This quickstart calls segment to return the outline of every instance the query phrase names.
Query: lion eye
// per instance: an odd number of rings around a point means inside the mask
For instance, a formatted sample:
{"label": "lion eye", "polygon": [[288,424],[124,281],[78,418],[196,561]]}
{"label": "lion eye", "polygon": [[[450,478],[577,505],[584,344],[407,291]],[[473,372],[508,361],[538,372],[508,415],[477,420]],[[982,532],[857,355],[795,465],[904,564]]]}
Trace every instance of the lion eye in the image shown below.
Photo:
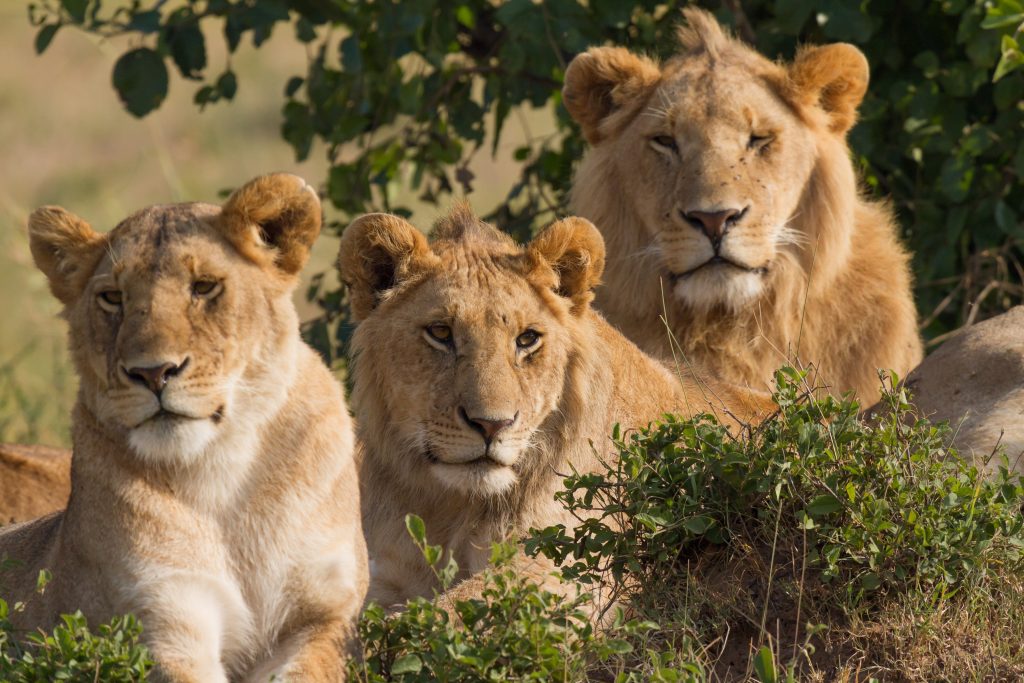
{"label": "lion eye", "polygon": [[674,137],[667,135],[659,135],[651,138],[651,141],[658,146],[674,151],[678,151],[678,146]]}
{"label": "lion eye", "polygon": [[448,345],[452,343],[452,331],[450,326],[444,324],[436,323],[427,326],[425,329],[426,333],[434,340],[443,344]]}
{"label": "lion eye", "polygon": [[519,335],[516,339],[516,344],[518,349],[523,350],[528,349],[536,345],[539,342],[541,334],[533,330],[529,329]]}
{"label": "lion eye", "polygon": [[770,135],[760,135],[751,133],[748,143],[748,149],[760,151],[768,147],[774,139],[774,136]]}
{"label": "lion eye", "polygon": [[110,307],[119,308],[123,302],[123,293],[119,290],[104,290],[97,295],[99,299]]}
{"label": "lion eye", "polygon": [[220,293],[220,281],[204,279],[195,281],[192,286],[192,292],[194,296],[211,298]]}

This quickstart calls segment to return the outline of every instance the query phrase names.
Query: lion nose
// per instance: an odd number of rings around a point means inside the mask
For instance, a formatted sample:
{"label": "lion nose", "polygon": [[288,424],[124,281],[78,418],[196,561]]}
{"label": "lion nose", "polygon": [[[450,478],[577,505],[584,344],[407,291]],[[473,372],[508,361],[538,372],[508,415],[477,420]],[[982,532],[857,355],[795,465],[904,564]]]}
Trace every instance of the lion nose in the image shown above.
{"label": "lion nose", "polygon": [[158,395],[162,392],[170,378],[181,373],[189,362],[188,358],[180,364],[168,362],[158,366],[144,367],[133,367],[125,370],[126,375],[133,381],[147,387],[154,393]]}
{"label": "lion nose", "polygon": [[691,211],[684,213],[684,218],[696,227],[700,228],[708,237],[717,249],[726,232],[741,219],[747,209],[727,209],[718,211]]}
{"label": "lion nose", "polygon": [[460,407],[459,414],[469,427],[478,432],[483,438],[486,444],[490,445],[493,440],[500,432],[514,424],[518,417],[518,411],[512,418],[507,419],[488,417],[472,417],[468,415],[464,408]]}

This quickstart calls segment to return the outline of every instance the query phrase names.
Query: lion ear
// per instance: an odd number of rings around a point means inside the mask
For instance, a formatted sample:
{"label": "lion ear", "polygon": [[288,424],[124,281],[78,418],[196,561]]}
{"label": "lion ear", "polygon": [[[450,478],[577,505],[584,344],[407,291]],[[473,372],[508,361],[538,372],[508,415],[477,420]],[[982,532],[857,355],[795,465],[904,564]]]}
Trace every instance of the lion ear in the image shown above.
{"label": "lion ear", "polygon": [[47,276],[52,293],[64,304],[69,304],[76,300],[84,288],[87,279],[95,268],[103,251],[102,246],[106,240],[104,236],[94,231],[87,222],[62,208],[54,206],[45,206],[33,211],[28,220],[30,249],[37,267]]}
{"label": "lion ear", "polygon": [[230,241],[245,257],[261,265],[273,266],[288,275],[297,275],[308,259],[311,248],[320,231],[322,218],[320,201],[316,191],[301,178],[291,174],[279,173],[263,176],[253,179],[234,192],[223,206],[220,223]]}
{"label": "lion ear", "polygon": [[568,112],[581,127],[584,136],[590,144],[596,144],[629,121],[643,103],[652,88],[659,82],[661,75],[658,65],[648,58],[637,55],[622,47],[601,47],[591,49],[573,59],[566,71],[562,93],[563,102]]}
{"label": "lion ear", "polygon": [[829,115],[831,130],[843,136],[857,120],[857,109],[866,93],[870,74],[868,62],[863,53],[853,45],[842,43],[801,49],[789,70],[790,84],[794,97],[805,106],[818,106]]}
{"label": "lion ear", "polygon": [[425,235],[401,217],[382,213],[375,213],[362,216],[351,223],[343,232],[339,249],[338,266],[342,280],[349,289],[352,312],[357,321],[365,319],[381,301],[384,294],[403,282],[429,262],[432,253]]}
{"label": "lion ear", "polygon": [[592,290],[599,284],[605,263],[605,247],[603,239],[596,227],[588,220],[578,217],[568,217],[545,228],[529,243],[528,248],[554,270],[558,280],[555,292],[573,301],[573,313],[581,313],[593,298]]}

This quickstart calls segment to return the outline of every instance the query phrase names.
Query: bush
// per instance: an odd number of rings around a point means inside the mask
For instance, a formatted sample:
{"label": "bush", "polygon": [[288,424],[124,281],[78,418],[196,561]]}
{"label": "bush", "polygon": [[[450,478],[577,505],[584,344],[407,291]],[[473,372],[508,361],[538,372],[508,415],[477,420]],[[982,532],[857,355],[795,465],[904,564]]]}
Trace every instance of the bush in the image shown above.
{"label": "bush", "polygon": [[[350,664],[350,679],[375,683],[386,681],[575,681],[584,680],[591,669],[600,666],[614,667],[614,659],[633,651],[632,642],[658,627],[654,623],[623,620],[621,612],[614,623],[599,637],[591,621],[587,593],[571,598],[548,591],[518,575],[509,563],[517,548],[498,543],[492,548],[491,567],[485,574],[481,599],[459,599],[447,603],[419,598],[410,600],[403,611],[390,615],[380,606],[372,603],[361,617],[359,632],[363,647],[363,659]],[[678,668],[657,659],[651,662],[643,679],[639,671],[619,672],[616,681],[699,681],[700,668],[693,665]],[[412,515],[406,519],[411,533],[429,565],[436,566],[442,555],[441,547],[427,544],[422,520]],[[452,559],[438,574],[442,585],[448,587],[459,569]]]}
{"label": "bush", "polygon": [[643,587],[658,577],[685,569],[686,559],[705,546],[743,543],[772,548],[795,536],[806,549],[806,565],[843,592],[851,607],[878,591],[933,591],[942,599],[997,572],[1021,569],[1024,545],[1023,488],[1018,478],[1003,466],[989,479],[945,446],[950,428],[909,421],[907,395],[901,390],[886,393],[887,412],[873,426],[860,418],[858,403],[802,390],[805,374],[787,368],[776,373],[778,414],[751,432],[749,439],[736,439],[709,414],[685,421],[668,415],[662,422],[626,435],[613,434],[620,459],[601,473],[570,475],[558,497],[581,522],[569,532],[562,525],[538,531],[526,545],[565,566],[566,577],[590,583],[604,581],[608,572],[616,583]]}
{"label": "bush", "polygon": [[0,679],[6,683],[38,683],[42,681],[65,681],[69,683],[133,683],[145,681],[152,665],[146,648],[138,643],[142,628],[133,616],[115,617],[110,623],[101,625],[96,633],[91,632],[83,615],[79,612],[62,616],[62,623],[53,629],[52,633],[31,633],[21,643],[16,638],[16,633],[9,620],[9,607],[5,601],[0,600]]}

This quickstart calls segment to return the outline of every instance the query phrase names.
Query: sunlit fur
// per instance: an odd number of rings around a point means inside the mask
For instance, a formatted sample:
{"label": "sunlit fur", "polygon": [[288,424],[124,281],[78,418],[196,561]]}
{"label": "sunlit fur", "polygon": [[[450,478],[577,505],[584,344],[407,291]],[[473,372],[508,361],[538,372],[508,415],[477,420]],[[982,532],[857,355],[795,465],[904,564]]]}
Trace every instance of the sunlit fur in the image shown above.
{"label": "sunlit fur", "polygon": [[[718,410],[726,420],[722,402],[744,417],[765,410],[765,398],[714,382],[701,386],[689,375],[680,380],[629,342],[590,309],[591,289],[599,282],[604,260],[603,243],[595,228],[585,220],[569,218],[552,225],[523,247],[460,206],[435,226],[431,241],[399,217],[377,214],[362,217],[344,231],[339,264],[359,324],[353,338],[353,402],[362,449],[361,476],[364,522],[372,562],[370,597],[387,605],[437,589],[435,577],[405,533],[405,514],[414,513],[425,519],[428,538],[455,555],[465,579],[485,566],[492,541],[518,538],[531,527],[574,522],[553,498],[567,472],[595,470],[599,457],[611,458],[611,425],[643,426],[666,411]],[[514,424],[498,434],[488,451],[484,438],[461,418],[461,414],[515,418]],[[551,565],[519,558],[521,570],[547,582]],[[529,351],[518,350],[516,339],[528,329],[541,335]],[[450,344],[439,342],[426,331],[439,323],[452,330]],[[466,580],[456,591],[473,595],[480,585]]]}
{"label": "sunlit fur", "polygon": [[[72,356],[81,382],[73,417],[72,495],[66,511],[0,532],[0,551],[21,563],[3,578],[6,599],[27,601],[27,610],[12,615],[17,627],[49,629],[62,614],[81,609],[93,625],[127,612],[139,617],[161,681],[244,681],[258,671],[261,680],[339,681],[367,583],[366,547],[361,535],[352,427],[340,388],[316,354],[301,341],[291,295],[321,222],[318,196],[300,179],[286,174],[254,179],[234,193],[223,206],[184,204],[151,207],[134,214],[104,235],[65,210],[50,206],[33,212],[29,223],[32,253],[64,307]],[[158,394],[131,372],[165,363],[180,367]],[[51,569],[54,578],[42,596],[33,593],[40,568]],[[101,295],[118,292],[120,304]],[[207,292],[196,283],[216,282]]]}
{"label": "sunlit fur", "polygon": [[8,523],[26,521],[61,509],[66,506],[70,490],[70,451],[43,446],[31,445],[0,444],[0,527]]}
{"label": "sunlit fur", "polygon": [[[868,404],[879,395],[876,367],[905,373],[922,358],[906,253],[898,241],[890,207],[861,197],[845,137],[867,85],[868,63],[855,47],[843,44],[802,48],[792,64],[773,63],[725,33],[709,13],[687,8],[678,54],[662,65],[622,48],[594,48],[576,58],[567,70],[563,100],[591,145],[576,174],[571,196],[572,209],[596,223],[608,244],[608,269],[595,304],[629,337],[650,353],[669,358],[671,341],[660,318],[665,313],[686,357],[726,378],[764,388],[783,362],[815,363],[823,380],[838,392],[853,390]],[[692,212],[742,211],[722,237],[716,262],[712,241]]]}

